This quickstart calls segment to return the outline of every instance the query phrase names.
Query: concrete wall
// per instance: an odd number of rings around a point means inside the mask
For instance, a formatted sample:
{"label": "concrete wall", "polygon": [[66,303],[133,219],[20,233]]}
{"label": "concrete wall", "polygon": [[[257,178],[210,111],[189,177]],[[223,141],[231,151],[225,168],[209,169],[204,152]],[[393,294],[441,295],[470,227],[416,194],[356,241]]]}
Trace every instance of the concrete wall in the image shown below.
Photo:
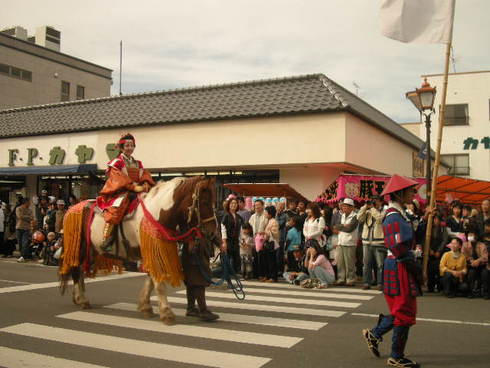
{"label": "concrete wall", "polygon": [[[461,126],[445,126],[443,130],[443,137],[441,151],[442,154],[469,154],[470,168],[470,177],[475,179],[486,180],[490,181],[490,149],[486,149],[482,143],[479,143],[477,149],[473,150],[464,150],[464,140],[469,137],[480,140],[486,136],[490,137],[490,118],[489,113],[490,91],[490,71],[485,72],[481,72],[454,74],[449,74],[447,98],[447,104],[468,104],[469,125]],[[437,92],[435,104],[435,113],[432,119],[432,127],[431,144],[435,147],[439,122],[439,108],[441,101],[443,86],[443,75],[437,75],[435,76],[427,76],[427,79],[430,84],[437,87]]]}
{"label": "concrete wall", "polygon": [[372,126],[367,124],[355,116],[348,114],[346,116],[346,135],[348,138],[346,142],[346,161],[359,166],[369,168],[380,173],[391,175],[395,173],[410,176],[412,175],[412,153],[414,149],[406,145],[402,144],[395,138]]}
{"label": "concrete wall", "polygon": [[70,100],[76,100],[76,91],[77,85],[81,85],[85,87],[85,99],[108,96],[110,95],[111,80],[91,73],[58,63],[7,47],[0,45],[0,63],[9,65],[32,72],[32,82],[21,80],[0,74],[0,109],[59,102],[61,101],[61,81],[65,81],[70,83]]}

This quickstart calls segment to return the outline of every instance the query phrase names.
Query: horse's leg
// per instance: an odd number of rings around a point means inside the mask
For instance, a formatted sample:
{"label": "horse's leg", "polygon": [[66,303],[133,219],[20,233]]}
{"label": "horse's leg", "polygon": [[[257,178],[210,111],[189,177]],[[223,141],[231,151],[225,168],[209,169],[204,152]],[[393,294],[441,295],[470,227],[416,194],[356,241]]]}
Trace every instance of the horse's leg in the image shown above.
{"label": "horse's leg", "polygon": [[150,296],[154,288],[153,282],[150,276],[148,274],[144,282],[143,287],[139,295],[138,307],[138,311],[142,312],[144,317],[149,318],[155,315],[154,314],[150,302]]}
{"label": "horse's leg", "polygon": [[164,282],[158,282],[153,279],[154,286],[159,300],[159,310],[160,318],[165,325],[171,325],[175,324],[175,315],[171,309],[168,303],[166,292],[166,286]]}
{"label": "horse's leg", "polygon": [[80,266],[75,268],[73,268],[71,272],[74,285],[73,286],[73,293],[72,295],[74,303],[81,306],[83,310],[90,308],[90,303],[86,298],[84,294],[85,288],[83,272]]}

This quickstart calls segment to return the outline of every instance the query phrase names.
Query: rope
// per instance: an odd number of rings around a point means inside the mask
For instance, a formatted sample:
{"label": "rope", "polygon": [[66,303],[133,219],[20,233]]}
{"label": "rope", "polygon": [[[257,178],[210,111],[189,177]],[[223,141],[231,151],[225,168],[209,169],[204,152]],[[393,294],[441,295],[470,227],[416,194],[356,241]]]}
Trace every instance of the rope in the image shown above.
{"label": "rope", "polygon": [[209,276],[204,268],[200,258],[196,253],[193,253],[194,256],[199,269],[202,275],[206,281],[215,286],[219,286],[227,282],[228,288],[232,290],[235,296],[239,300],[244,300],[246,295],[243,289],[243,286],[239,278],[236,274],[231,261],[227,253],[220,253],[222,268],[222,275],[219,281],[213,281]]}

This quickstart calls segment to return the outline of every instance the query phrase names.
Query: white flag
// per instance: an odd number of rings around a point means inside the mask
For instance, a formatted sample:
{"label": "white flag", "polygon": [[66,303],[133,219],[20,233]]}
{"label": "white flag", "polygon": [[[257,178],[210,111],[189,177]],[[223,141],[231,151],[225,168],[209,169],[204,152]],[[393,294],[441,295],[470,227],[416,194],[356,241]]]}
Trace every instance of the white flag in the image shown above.
{"label": "white flag", "polygon": [[386,37],[405,42],[436,43],[449,43],[451,38],[455,0],[382,0],[381,3],[380,15],[381,31]]}

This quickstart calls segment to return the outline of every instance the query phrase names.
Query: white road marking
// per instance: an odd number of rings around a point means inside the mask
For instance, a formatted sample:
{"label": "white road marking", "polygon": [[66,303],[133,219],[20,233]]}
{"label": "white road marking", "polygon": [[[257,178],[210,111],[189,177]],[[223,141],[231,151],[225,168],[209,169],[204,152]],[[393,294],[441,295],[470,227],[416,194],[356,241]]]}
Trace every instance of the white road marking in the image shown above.
{"label": "white road marking", "polygon": [[[40,283],[18,286],[0,288],[0,294],[17,292],[30,291],[34,290],[50,288],[55,287],[59,287],[59,282],[50,282],[46,283]],[[110,275],[106,276],[99,276],[94,279],[85,279],[85,283],[90,283],[121,279],[137,277],[145,276],[147,275],[143,273],[131,272],[125,272],[121,274]]]}
{"label": "white road marking", "polygon": [[[337,294],[335,293],[314,293],[305,292],[301,290],[283,290],[279,289],[271,290],[266,290],[258,288],[250,287],[244,287],[244,291],[252,293],[280,295],[297,296],[302,296],[306,298],[313,297],[319,298],[334,299],[362,300],[370,300],[374,298],[374,296],[362,295]],[[187,290],[182,290],[177,292],[184,295]],[[225,292],[229,292],[228,290],[224,290]],[[216,289],[212,290],[216,292]]]}
{"label": "white road marking", "polygon": [[10,368],[64,368],[68,367],[87,368],[107,368],[109,367],[80,362],[66,359],[49,356],[42,354],[34,353],[26,351],[7,348],[8,347],[0,347],[0,356],[1,358],[0,365]]}
{"label": "white road marking", "polygon": [[303,289],[298,286],[283,282],[275,283],[268,283],[253,281],[243,281],[242,283],[245,288],[248,286],[259,286],[269,288],[282,288],[286,289],[291,290],[295,289],[313,293],[323,293],[336,292],[360,294],[370,294],[377,295],[383,292],[376,290],[364,290],[358,289],[354,287],[344,287],[330,286],[326,289]]}
{"label": "white road marking", "polygon": [[[218,312],[220,317],[219,321],[261,325],[279,327],[299,329],[310,330],[318,330],[328,324],[325,322],[319,322],[303,320],[297,320],[282,318],[266,317],[251,315]],[[136,304],[124,303],[115,303],[115,304],[104,306],[106,308],[127,311],[136,311],[137,307]],[[182,308],[172,308],[172,311],[178,316],[185,316],[186,309]]]}
{"label": "white road marking", "polygon": [[[308,316],[310,315],[315,316],[330,317],[337,318],[342,316],[347,312],[331,310],[323,309],[315,309],[285,306],[269,305],[258,304],[238,302],[229,302],[213,300],[208,302],[208,305],[216,307],[220,307],[246,310],[253,311],[260,311],[284,313],[297,314],[304,316]],[[181,304],[186,304],[187,302],[186,297],[167,297],[169,302]],[[158,299],[152,296],[151,300],[156,300]]]}
{"label": "white road marking", "polygon": [[[435,319],[421,318],[417,317],[416,320],[419,321],[434,322],[439,323],[460,324],[469,325],[490,326],[490,323],[480,322],[461,321],[457,320],[451,320]],[[352,315],[357,316],[370,317],[377,318],[380,316],[378,315],[373,314],[355,313],[351,313]]]}
{"label": "white road marking", "polygon": [[289,348],[300,342],[302,338],[269,334],[261,333],[255,333],[210,327],[206,327],[190,325],[180,325],[168,326],[159,321],[142,320],[141,318],[132,318],[93,313],[89,312],[75,312],[56,316],[67,319],[106,325],[172,334],[235,342],[261,345],[284,348]]}
{"label": "white road marking", "polygon": [[25,284],[23,285],[30,284],[29,282],[23,282],[10,280],[0,279],[0,282],[10,283],[21,284]]}
{"label": "white road marking", "polygon": [[29,323],[20,324],[0,329],[1,332],[9,333],[52,341],[67,343],[75,345],[151,358],[190,364],[202,365],[210,367],[225,368],[247,367],[248,368],[259,368],[271,361],[270,358],[220,352],[143,341],[139,340],[85,332],[47,326]]}
{"label": "white road marking", "polygon": [[[247,304],[247,301],[258,301],[278,303],[298,304],[302,305],[306,307],[311,306],[325,306],[334,307],[351,308],[355,308],[360,307],[361,303],[344,302],[325,300],[317,300],[305,299],[289,298],[270,296],[265,296],[253,295],[247,294],[244,302],[238,302],[243,304]],[[212,292],[206,291],[206,297],[213,297],[229,299],[236,299],[235,295],[230,292],[228,293]],[[210,300],[210,304],[214,303]]]}

